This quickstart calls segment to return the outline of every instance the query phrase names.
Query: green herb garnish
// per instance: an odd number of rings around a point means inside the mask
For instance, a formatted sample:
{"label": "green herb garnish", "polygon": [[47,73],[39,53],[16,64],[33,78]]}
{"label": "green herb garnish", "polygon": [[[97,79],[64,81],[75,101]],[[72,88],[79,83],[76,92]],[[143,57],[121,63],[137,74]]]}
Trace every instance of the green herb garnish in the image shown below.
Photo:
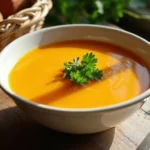
{"label": "green herb garnish", "polygon": [[64,72],[63,78],[68,78],[70,79],[72,83],[77,83],[75,84],[83,85],[89,81],[90,80],[96,80],[96,81],[100,80],[103,76],[103,72],[97,68],[96,67],[97,59],[93,53],[86,53],[83,57],[80,64],[79,63],[79,57],[78,57],[74,59],[73,58],[73,62],[66,62],[64,63],[64,67],[63,74]]}

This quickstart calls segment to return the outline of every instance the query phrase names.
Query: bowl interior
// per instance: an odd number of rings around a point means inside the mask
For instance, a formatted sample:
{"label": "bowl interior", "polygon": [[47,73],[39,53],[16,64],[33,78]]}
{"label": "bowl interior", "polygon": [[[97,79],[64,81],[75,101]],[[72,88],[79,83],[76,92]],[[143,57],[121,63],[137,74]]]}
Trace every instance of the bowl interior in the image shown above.
{"label": "bowl interior", "polygon": [[0,56],[0,82],[3,88],[9,92],[9,93],[14,94],[12,90],[9,88],[8,79],[9,73],[20,57],[33,48],[43,45],[55,42],[64,40],[79,39],[88,39],[104,41],[113,43],[117,45],[119,45],[139,55],[148,65],[150,68],[150,60],[149,62],[150,56],[150,43],[137,36],[129,33],[122,30],[114,29],[108,27],[92,25],[66,25],[64,26],[58,26],[45,29],[44,29],[40,31],[29,34],[26,35],[16,40],[7,46],[2,52]]}

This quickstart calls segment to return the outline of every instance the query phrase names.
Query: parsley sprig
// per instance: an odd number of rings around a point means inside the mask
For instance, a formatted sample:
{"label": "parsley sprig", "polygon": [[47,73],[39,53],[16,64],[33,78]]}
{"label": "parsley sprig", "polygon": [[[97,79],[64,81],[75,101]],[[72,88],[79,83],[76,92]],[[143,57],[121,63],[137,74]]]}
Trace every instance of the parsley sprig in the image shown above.
{"label": "parsley sprig", "polygon": [[78,57],[74,59],[73,58],[73,62],[66,62],[64,63],[64,67],[63,74],[64,72],[63,78],[68,78],[70,79],[72,83],[77,83],[75,84],[83,85],[89,81],[90,80],[96,80],[96,81],[100,80],[103,76],[103,72],[97,68],[96,69],[97,58],[95,58],[95,56],[92,52],[90,53],[86,53],[83,57],[80,64],[79,63],[79,57]]}

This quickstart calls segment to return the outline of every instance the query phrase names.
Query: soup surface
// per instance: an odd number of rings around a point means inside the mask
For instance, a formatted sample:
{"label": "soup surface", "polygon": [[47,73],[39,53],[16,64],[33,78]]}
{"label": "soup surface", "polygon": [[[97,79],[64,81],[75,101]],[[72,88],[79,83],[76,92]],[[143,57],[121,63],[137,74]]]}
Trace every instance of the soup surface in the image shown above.
{"label": "soup surface", "polygon": [[[122,48],[111,44],[96,41],[84,40],[75,40],[73,41],[66,41],[55,43],[41,47],[36,48],[30,51],[21,58],[16,64],[10,73],[9,77],[9,81],[10,87],[15,93],[24,98],[28,100],[47,105],[51,106],[67,108],[90,108],[106,106],[126,101],[138,95],[149,88],[149,73],[144,64],[142,60],[133,54],[128,52],[128,50]],[[103,71],[104,76],[102,80],[98,81],[92,81],[83,86],[72,84],[69,79],[62,79],[62,71],[64,62],[72,61],[74,58],[79,56],[81,60],[83,54],[93,52],[96,58],[98,58],[97,67]]]}

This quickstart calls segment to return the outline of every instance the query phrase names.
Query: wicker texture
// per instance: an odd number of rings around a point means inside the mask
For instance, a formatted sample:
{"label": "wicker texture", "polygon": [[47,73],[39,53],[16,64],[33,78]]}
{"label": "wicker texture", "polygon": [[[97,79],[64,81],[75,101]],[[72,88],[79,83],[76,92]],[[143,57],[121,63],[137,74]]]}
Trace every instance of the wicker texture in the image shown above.
{"label": "wicker texture", "polygon": [[25,9],[11,16],[7,19],[1,22],[0,23],[0,50],[1,50],[8,44],[17,38],[23,35],[33,31],[39,30],[43,25],[45,17],[48,13],[49,11],[52,7],[52,1],[50,0],[37,0],[35,4],[30,8]]}

